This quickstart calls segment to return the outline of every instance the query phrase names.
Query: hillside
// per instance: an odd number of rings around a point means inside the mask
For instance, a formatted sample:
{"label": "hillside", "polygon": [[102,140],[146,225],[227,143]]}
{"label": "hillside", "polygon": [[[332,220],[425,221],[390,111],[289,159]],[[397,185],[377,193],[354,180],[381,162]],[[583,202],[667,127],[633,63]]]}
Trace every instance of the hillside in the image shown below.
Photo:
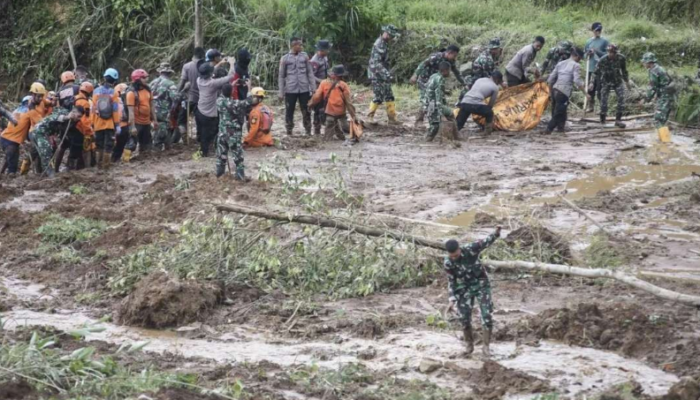
{"label": "hillside", "polygon": [[[313,51],[312,44],[319,38],[328,38],[335,44],[334,61],[349,65],[354,79],[362,81],[370,47],[383,23],[394,23],[405,31],[394,53],[395,70],[399,80],[407,80],[418,61],[447,43],[455,42],[468,49],[484,45],[492,36],[501,36],[506,46],[503,57],[507,58],[536,35],[544,35],[548,41],[546,48],[563,38],[582,46],[589,35],[588,28],[593,21],[601,21],[606,28],[605,35],[620,46],[621,52],[629,57],[634,79],[644,81],[644,73],[637,61],[645,51],[652,51],[677,74],[691,76],[695,74],[700,52],[696,22],[700,13],[700,3],[692,0],[634,1],[520,0],[448,0],[437,2],[418,0],[255,0],[203,0],[203,13],[206,46],[219,48],[230,53],[241,47],[248,47],[254,54],[253,69],[266,86],[274,85],[277,60],[287,49],[286,40],[293,35],[300,35],[307,40],[307,51]],[[116,66],[123,74],[136,67],[153,70],[161,60],[168,60],[177,66],[189,59],[193,38],[193,0],[35,0],[21,1],[3,0],[0,5],[6,10],[0,35],[1,79],[12,97],[35,78],[42,77],[53,85],[59,73],[72,65],[66,43],[67,36],[71,36],[75,44],[78,63],[87,66],[96,76],[107,66]],[[460,61],[469,62],[472,54],[465,50]]]}

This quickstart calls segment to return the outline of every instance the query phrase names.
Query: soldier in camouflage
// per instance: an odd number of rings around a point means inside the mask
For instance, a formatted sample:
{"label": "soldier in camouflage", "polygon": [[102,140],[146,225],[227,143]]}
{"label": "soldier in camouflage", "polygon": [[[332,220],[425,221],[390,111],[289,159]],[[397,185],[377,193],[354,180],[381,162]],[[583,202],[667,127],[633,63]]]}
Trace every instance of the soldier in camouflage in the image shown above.
{"label": "soldier in camouflage", "polygon": [[655,113],[654,118],[655,124],[657,128],[665,127],[668,120],[673,101],[673,97],[669,90],[672,80],[664,68],[658,65],[658,61],[654,53],[648,52],[643,55],[642,62],[648,70],[649,78],[649,88],[647,94],[647,101],[651,101],[656,97]]}
{"label": "soldier in camouflage", "polygon": [[39,154],[41,165],[43,169],[49,177],[54,177],[55,173],[55,168],[50,165],[53,157],[53,149],[50,139],[51,136],[59,137],[64,134],[68,125],[77,123],[83,115],[83,110],[79,107],[75,107],[70,111],[62,107],[56,107],[52,113],[38,123],[30,133],[29,137],[32,144]]}
{"label": "soldier in camouflage", "polygon": [[396,117],[395,100],[391,85],[393,78],[392,74],[389,68],[388,43],[393,39],[399,36],[398,29],[392,25],[387,25],[382,28],[382,35],[375,42],[372,49],[368,69],[368,78],[371,80],[374,97],[370,105],[370,110],[368,114],[370,124],[374,122],[374,118],[379,105],[386,102],[388,120],[390,124],[398,124]]}
{"label": "soldier in camouflage", "polygon": [[474,61],[472,64],[471,73],[467,81],[467,90],[469,90],[478,79],[485,78],[490,78],[500,62],[500,56],[502,51],[500,38],[494,38],[490,40],[487,49],[482,52]]}
{"label": "soldier in camouflage", "polygon": [[596,88],[600,88],[600,97],[601,103],[600,118],[601,124],[605,124],[608,110],[608,102],[610,91],[614,90],[617,96],[617,105],[615,126],[621,128],[625,128],[625,124],[621,120],[624,112],[625,92],[625,85],[629,91],[630,84],[629,81],[629,75],[626,66],[626,59],[623,55],[618,53],[618,47],[614,44],[609,44],[607,48],[607,54],[599,59],[594,72],[594,82],[589,84],[589,93]]}
{"label": "soldier in camouflage", "polygon": [[231,97],[232,89],[236,84],[235,80],[233,84],[225,84],[222,88],[222,96],[218,97],[216,102],[219,118],[219,130],[216,142],[216,176],[219,177],[224,174],[228,163],[228,153],[230,152],[236,167],[236,173],[235,178],[242,181],[245,180],[243,150],[242,141],[244,120],[248,108],[252,103],[249,96],[246,100],[236,100]]}
{"label": "soldier in camouflage", "polygon": [[442,115],[449,120],[454,120],[454,115],[451,108],[447,107],[444,92],[445,79],[449,76],[452,66],[448,61],[444,61],[439,64],[438,72],[432,75],[426,85],[423,107],[427,111],[428,115],[429,127],[426,139],[429,142],[433,140],[439,131]]}
{"label": "soldier in camouflage", "polygon": [[483,328],[483,351],[485,356],[490,356],[490,341],[493,324],[492,314],[493,310],[493,305],[490,282],[487,274],[479,259],[480,253],[492,244],[500,237],[501,227],[499,226],[496,231],[485,239],[461,246],[456,240],[449,240],[446,244],[446,249],[449,254],[444,261],[444,269],[448,276],[448,280],[451,306],[456,305],[461,315],[467,356],[474,351],[474,343],[471,316],[475,299],[478,300],[481,314],[481,320]]}
{"label": "soldier in camouflage", "polygon": [[551,73],[556,65],[561,61],[569,59],[571,55],[571,51],[573,46],[570,41],[565,40],[560,42],[557,46],[550,49],[546,56],[542,69],[544,74]]}
{"label": "soldier in camouflage", "polygon": [[[428,82],[431,77],[438,72],[439,66],[443,61],[449,63],[451,70],[455,77],[462,86],[466,85],[465,81],[456,65],[455,61],[461,49],[456,45],[449,45],[445,51],[438,52],[431,54],[429,58],[420,63],[410,80],[412,84],[418,84],[420,95],[420,104],[427,104],[425,96]],[[416,120],[416,124],[422,122],[427,108],[421,108]]]}
{"label": "soldier in camouflage", "polygon": [[170,127],[169,119],[171,110],[176,104],[178,97],[177,87],[171,79],[172,75],[174,71],[168,62],[162,62],[157,71],[161,75],[152,81],[150,85],[154,101],[155,112],[158,123],[158,128],[155,133],[154,142],[155,148],[167,149],[173,142],[172,130]]}

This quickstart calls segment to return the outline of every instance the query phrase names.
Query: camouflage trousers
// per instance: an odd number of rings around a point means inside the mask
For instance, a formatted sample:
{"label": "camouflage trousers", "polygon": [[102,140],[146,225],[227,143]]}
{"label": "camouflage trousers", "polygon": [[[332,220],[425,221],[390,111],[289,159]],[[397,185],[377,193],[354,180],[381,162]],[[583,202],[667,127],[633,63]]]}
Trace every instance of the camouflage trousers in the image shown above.
{"label": "camouflage trousers", "polygon": [[441,121],[441,117],[445,117],[446,119],[450,120],[454,119],[454,115],[452,109],[444,105],[432,103],[432,104],[427,105],[427,112],[429,127],[427,136],[430,138],[434,138],[439,131]]}
{"label": "camouflage trousers", "polygon": [[600,114],[603,115],[608,115],[608,104],[610,92],[613,91],[617,94],[617,103],[616,116],[620,117],[624,114],[625,100],[625,88],[623,83],[616,85],[610,85],[603,83],[600,89],[600,99],[601,103]]}
{"label": "camouflage trousers", "polygon": [[225,171],[228,160],[228,154],[230,153],[236,166],[236,172],[244,172],[244,156],[243,158],[244,151],[242,145],[242,132],[231,133],[221,132],[217,135],[216,146],[216,168]]}
{"label": "camouflage trousers", "polygon": [[480,309],[481,319],[482,326],[490,331],[493,327],[493,320],[492,316],[493,310],[493,303],[490,282],[486,279],[482,279],[476,284],[470,286],[455,290],[456,304],[461,316],[461,321],[464,327],[471,327],[472,309],[476,300],[478,300]]}
{"label": "camouflage trousers", "polygon": [[34,133],[30,133],[30,140],[34,147],[38,153],[41,164],[41,167],[45,170],[50,167],[51,160],[53,156],[53,149],[50,142],[48,137],[44,135]]}
{"label": "camouflage trousers", "polygon": [[158,123],[158,128],[154,135],[154,145],[159,149],[164,145],[168,145],[172,144],[172,131],[169,125],[170,125],[168,120],[162,121],[159,118]]}
{"label": "camouflage trousers", "polygon": [[377,104],[381,104],[385,102],[390,102],[395,100],[390,81],[372,80],[372,88],[374,96],[373,102]]}
{"label": "camouflage trousers", "polygon": [[345,140],[345,134],[349,132],[349,126],[346,115],[336,117],[331,115],[326,114],[326,118],[324,136],[324,140],[330,140],[334,136],[341,140]]}
{"label": "camouflage trousers", "polygon": [[670,113],[672,106],[672,96],[665,93],[658,95],[655,106],[655,112],[654,116],[655,126],[658,128],[665,126],[669,118]]}
{"label": "camouflage trousers", "polygon": [[426,88],[427,82],[424,82],[418,81],[417,84],[419,91],[419,99],[423,112],[427,112],[428,108],[427,103],[428,103],[426,93]]}

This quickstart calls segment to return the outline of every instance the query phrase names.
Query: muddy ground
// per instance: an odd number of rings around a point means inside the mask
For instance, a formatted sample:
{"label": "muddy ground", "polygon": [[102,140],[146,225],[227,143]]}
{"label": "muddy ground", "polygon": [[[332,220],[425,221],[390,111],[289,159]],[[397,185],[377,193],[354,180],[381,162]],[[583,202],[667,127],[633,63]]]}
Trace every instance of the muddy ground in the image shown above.
{"label": "muddy ground", "polygon": [[[281,123],[276,124],[277,147],[248,150],[245,155],[249,183],[213,177],[214,160],[192,157],[196,147],[180,145],[144,160],[141,156],[106,173],[90,170],[62,174],[52,180],[31,176],[0,180],[0,245],[2,249],[0,309],[8,329],[29,325],[64,330],[111,315],[106,331],[90,336],[103,352],[128,341],[151,340],[139,358],[125,363],[152,363],[165,370],[199,373],[201,385],[212,387],[241,380],[249,398],[298,399],[388,398],[384,390],[406,390],[406,398],[533,398],[554,393],[561,397],[646,398],[666,395],[682,376],[700,377],[700,332],[698,311],[610,281],[497,272],[492,274],[496,324],[492,360],[463,356],[456,315],[446,314],[446,280],[440,276],[427,286],[334,301],[323,298],[300,302],[280,292],[245,286],[194,286],[159,276],[146,280],[130,297],[116,296],[107,288],[111,261],[155,243],[173,243],[184,220],[215,215],[213,202],[233,203],[278,210],[284,185],[257,179],[259,172],[282,166],[302,178],[340,170],[349,193],[362,212],[380,217],[388,227],[410,227],[413,233],[438,239],[467,235],[475,240],[502,224],[509,246],[528,244],[527,251],[538,252],[540,242],[550,243],[561,260],[581,266],[612,267],[640,276],[666,288],[700,296],[700,132],[678,129],[671,145],[657,144],[652,132],[602,133],[598,124],[573,122],[565,135],[543,136],[534,132],[483,136],[474,124],[460,134],[459,146],[422,141],[423,129],[413,127],[412,114],[404,112],[402,127],[369,126],[361,143],[354,146],[302,137],[283,137]],[[80,256],[72,260],[46,249],[37,230],[50,214],[89,217],[109,225],[103,235],[69,246]],[[559,193],[575,203],[607,230],[613,239],[600,236],[599,228],[558,200]],[[149,394],[158,399],[212,398],[177,388]],[[20,399],[38,395],[25,382],[0,387]],[[186,292],[194,301],[174,308],[173,293]],[[143,319],[142,307],[157,308],[156,318]],[[684,383],[685,392],[674,389],[668,398],[687,398]],[[327,195],[330,206],[342,209],[344,203]],[[6,340],[20,340],[24,331],[6,334]],[[650,126],[649,120],[631,121],[631,127]]]}

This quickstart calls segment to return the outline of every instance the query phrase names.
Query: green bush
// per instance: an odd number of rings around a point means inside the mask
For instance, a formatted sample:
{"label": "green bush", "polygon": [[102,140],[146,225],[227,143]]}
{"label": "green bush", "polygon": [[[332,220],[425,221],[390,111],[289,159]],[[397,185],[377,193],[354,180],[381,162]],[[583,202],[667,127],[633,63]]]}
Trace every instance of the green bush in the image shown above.
{"label": "green bush", "polygon": [[631,40],[644,38],[649,39],[654,38],[658,35],[658,31],[656,27],[647,22],[639,21],[632,21],[623,25],[622,27],[616,35],[618,39],[622,39]]}
{"label": "green bush", "polygon": [[[182,226],[179,239],[174,245],[153,245],[121,258],[113,263],[109,286],[117,294],[127,294],[140,278],[157,269],[164,269],[182,278],[219,279],[228,282],[246,283],[266,290],[281,290],[289,294],[303,296],[324,295],[335,298],[364,296],[387,289],[425,285],[434,279],[439,270],[438,266],[420,250],[412,246],[402,246],[389,239],[371,239],[364,236],[345,233],[333,233],[313,227],[299,229],[247,223],[226,217],[201,223],[187,222]],[[299,238],[290,242],[281,242],[279,237]]]}
{"label": "green bush", "polygon": [[101,235],[107,228],[107,224],[103,221],[78,216],[78,217],[67,218],[57,214],[52,214],[47,217],[46,221],[37,229],[37,233],[41,236],[42,241],[58,245],[67,245],[79,242],[89,241]]}

